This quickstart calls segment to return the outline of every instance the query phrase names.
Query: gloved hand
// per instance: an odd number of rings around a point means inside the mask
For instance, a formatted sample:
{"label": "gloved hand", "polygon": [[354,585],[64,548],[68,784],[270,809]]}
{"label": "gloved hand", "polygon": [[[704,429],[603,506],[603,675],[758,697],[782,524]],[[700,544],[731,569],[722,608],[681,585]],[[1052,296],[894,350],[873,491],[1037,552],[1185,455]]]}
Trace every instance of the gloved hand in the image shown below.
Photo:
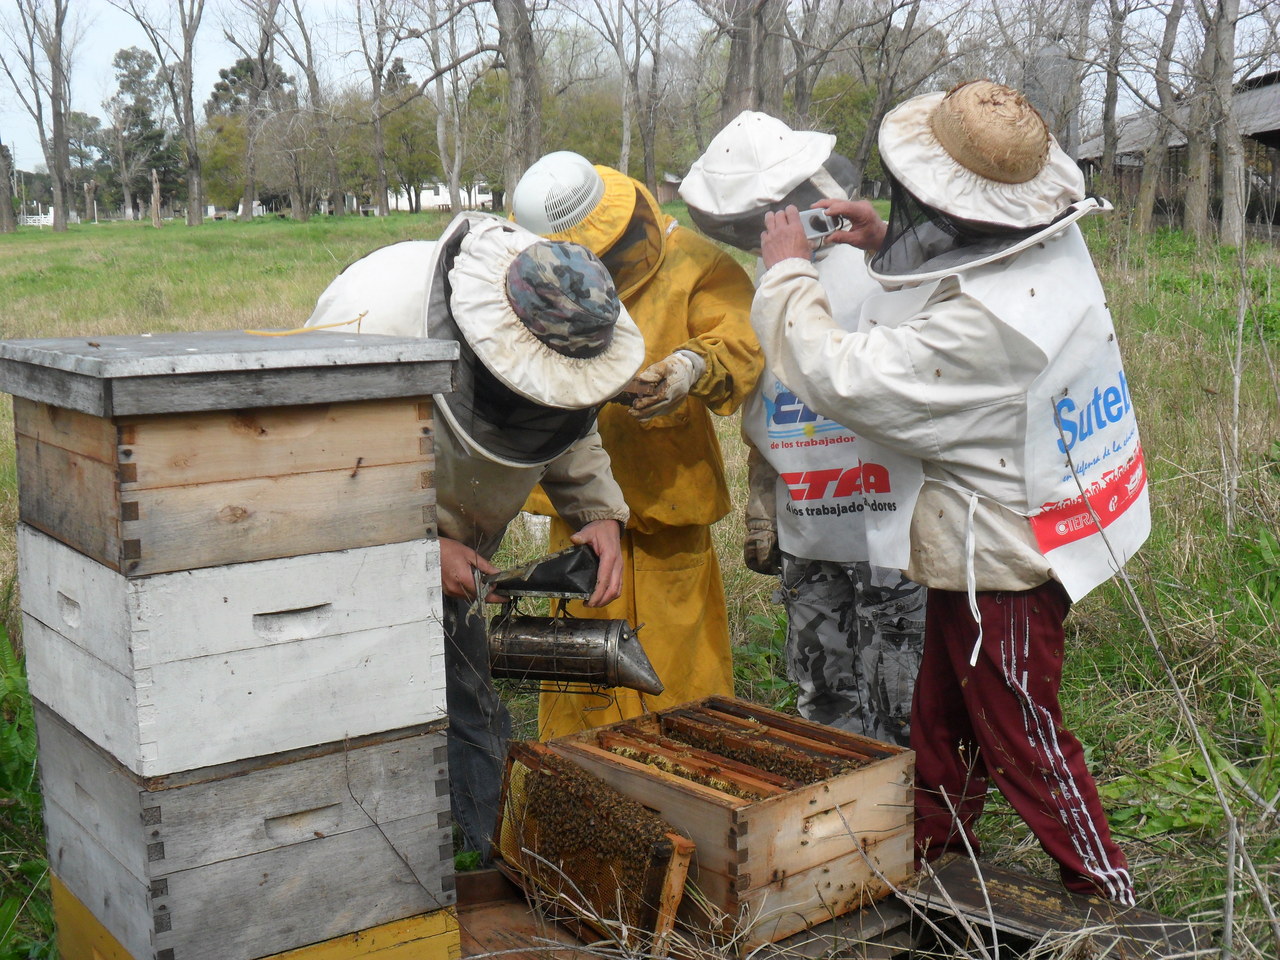
{"label": "gloved hand", "polygon": [[641,421],[646,421],[654,417],[671,413],[684,401],[693,385],[701,376],[705,369],[705,362],[699,355],[687,350],[678,350],[662,360],[653,364],[637,375],[636,380],[655,385],[655,391],[647,396],[638,397],[632,404],[629,411],[632,416]]}
{"label": "gloved hand", "polygon": [[781,571],[781,557],[775,528],[768,520],[750,519],[747,523],[747,532],[743,548],[744,564],[752,571],[767,575],[778,575]]}

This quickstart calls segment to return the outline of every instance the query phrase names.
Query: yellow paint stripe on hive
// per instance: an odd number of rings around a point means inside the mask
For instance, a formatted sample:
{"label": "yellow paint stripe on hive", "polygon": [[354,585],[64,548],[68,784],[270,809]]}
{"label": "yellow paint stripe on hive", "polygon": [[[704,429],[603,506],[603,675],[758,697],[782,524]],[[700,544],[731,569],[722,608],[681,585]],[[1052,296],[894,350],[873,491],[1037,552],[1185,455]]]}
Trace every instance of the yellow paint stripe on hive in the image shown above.
{"label": "yellow paint stripe on hive", "polygon": [[460,933],[454,909],[445,909],[385,924],[341,937],[275,955],[263,960],[355,960],[372,956],[378,960],[459,960],[461,954]]}
{"label": "yellow paint stripe on hive", "polygon": [[59,954],[64,960],[135,960],[77,897],[69,891],[57,877],[51,874],[50,880]]}

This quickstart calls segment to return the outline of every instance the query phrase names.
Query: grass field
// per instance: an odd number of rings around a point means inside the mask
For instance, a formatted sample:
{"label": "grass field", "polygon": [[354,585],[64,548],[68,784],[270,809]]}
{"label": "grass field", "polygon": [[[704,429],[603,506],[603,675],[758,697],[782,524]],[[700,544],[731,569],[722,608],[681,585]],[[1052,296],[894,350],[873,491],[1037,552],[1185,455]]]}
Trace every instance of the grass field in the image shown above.
{"label": "grass field", "polygon": [[[1280,307],[1272,288],[1280,278],[1280,255],[1269,245],[1252,246],[1245,254],[1199,247],[1176,232],[1136,238],[1117,217],[1086,225],[1120,334],[1149,468],[1154,519],[1153,537],[1129,570],[1130,583],[1112,582],[1085,599],[1072,614],[1063,697],[1069,723],[1085,743],[1119,839],[1132,860],[1142,905],[1202,922],[1221,933],[1229,889],[1235,956],[1280,956],[1280,473],[1280,384],[1275,369]],[[156,331],[291,327],[305,320],[318,293],[347,262],[389,241],[437,236],[444,215],[374,219],[208,223],[199,228],[119,223],[75,226],[63,235],[30,229],[0,238],[0,338],[89,336]],[[0,644],[5,724],[0,739],[0,959],[47,955],[48,908],[31,737],[19,662]],[[741,519],[745,466],[735,419],[723,421],[721,433],[737,502],[716,532],[730,604],[740,694],[785,708],[792,702],[792,689],[782,674],[778,612],[770,601],[773,584],[741,566]],[[0,396],[0,619],[20,650],[12,546],[17,512],[10,403]],[[983,827],[988,858],[1051,878],[1054,869],[1006,806],[994,800]],[[1229,813],[1238,833],[1234,865],[1223,854]]]}

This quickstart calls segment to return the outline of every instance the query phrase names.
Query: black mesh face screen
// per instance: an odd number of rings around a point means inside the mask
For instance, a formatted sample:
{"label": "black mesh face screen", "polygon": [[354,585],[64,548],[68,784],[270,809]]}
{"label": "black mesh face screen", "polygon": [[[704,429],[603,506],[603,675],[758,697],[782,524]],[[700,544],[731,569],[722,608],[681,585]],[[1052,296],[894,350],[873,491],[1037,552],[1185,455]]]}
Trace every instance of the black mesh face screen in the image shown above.
{"label": "black mesh face screen", "polygon": [[948,215],[920,201],[890,174],[891,206],[887,232],[881,248],[871,259],[870,268],[881,276],[908,276],[961,265],[995,254],[1042,230],[1045,224],[1022,229],[959,219]]}
{"label": "black mesh face screen", "polygon": [[[765,212],[782,210],[791,204],[802,210],[811,208],[817,200],[829,197],[831,192],[816,185],[812,179],[806,179],[777,201],[742,212],[728,215],[710,214],[692,206],[688,207],[691,218],[700,231],[715,240],[748,252],[757,252],[760,246],[760,235],[764,229]],[[842,155],[833,152],[823,165],[823,170],[845,193],[846,197],[855,197],[857,187],[855,169],[850,161]]]}
{"label": "black mesh face screen", "polygon": [[522,464],[544,463],[561,454],[588,431],[595,418],[596,408],[569,410],[540,405],[511,391],[487,370],[469,351],[464,349],[468,361],[461,365],[458,390],[446,398],[450,413],[475,444],[501,459]]}

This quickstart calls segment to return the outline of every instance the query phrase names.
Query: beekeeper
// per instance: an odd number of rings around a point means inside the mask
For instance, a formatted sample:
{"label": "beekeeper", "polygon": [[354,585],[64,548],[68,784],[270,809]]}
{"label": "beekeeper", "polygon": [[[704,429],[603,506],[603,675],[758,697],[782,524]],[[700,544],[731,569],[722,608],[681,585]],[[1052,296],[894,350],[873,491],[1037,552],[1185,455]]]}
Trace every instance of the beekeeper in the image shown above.
{"label": "beekeeper", "polygon": [[929,587],[925,649],[915,692],[911,743],[916,752],[916,849],[926,858],[979,845],[972,831],[992,779],[1059,865],[1066,887],[1131,905],[1134,891],[1125,856],[1113,840],[1080,744],[1064,726],[1058,699],[1064,649],[1063,622],[1071,603],[1114,574],[1145,540],[1150,524],[1146,483],[1133,406],[1104,294],[1076,221],[1104,205],[1085,196],[1082,176],[1020,93],[985,80],[908,100],[885,117],[879,132],[880,152],[894,189],[888,225],[864,202],[822,200],[825,210],[848,221],[833,237],[871,251],[870,268],[885,290],[863,301],[859,333],[835,324],[794,208],[767,216],[761,247],[766,272],[759,282],[752,318],[774,374],[798,390],[809,407],[923,463],[923,483],[902,504],[911,514],[908,576]]}
{"label": "beekeeper", "polygon": [[[618,392],[641,367],[644,343],[600,261],[580,245],[547,242],[512,223],[490,215],[469,213],[456,217],[435,242],[409,241],[383,247],[347,267],[321,295],[307,326],[328,326],[358,319],[359,332],[454,340],[460,347],[454,392],[435,396],[433,444],[446,640],[446,698],[449,717],[448,756],[454,816],[468,849],[489,855],[511,722],[490,678],[484,616],[475,609],[477,575],[497,572],[489,560],[532,488],[540,482],[573,530],[572,542],[591,544],[601,563],[589,607],[607,604],[618,596],[621,582],[619,539],[629,514],[595,426],[596,407]],[[336,327],[350,333],[355,322]]]}
{"label": "beekeeper", "polygon": [[[903,576],[910,512],[898,509],[902,493],[919,487],[920,463],[810,409],[788,386],[767,371],[742,409],[742,428],[749,450],[744,560],[751,570],[781,576],[779,596],[787,615],[786,654],[788,674],[798,685],[797,709],[805,718],[904,746],[909,742],[911,699],[923,644],[925,590]],[[758,252],[765,213],[792,205],[805,209],[821,198],[846,199],[857,190],[857,171],[846,157],[834,152],[835,136],[814,131],[795,131],[780,120],[760,112],[744,111],[719,132],[692,166],[679,189],[693,220],[707,236],[747,251]],[[842,329],[856,330],[861,301],[881,288],[868,274],[862,253],[845,244],[828,244],[821,236],[811,239],[814,266],[836,322]],[[869,563],[867,516],[883,515],[893,521],[880,531],[886,549],[902,548],[888,567]]]}
{"label": "beekeeper", "polygon": [[[608,607],[576,614],[626,620],[640,627],[640,640],[666,690],[660,697],[645,697],[631,690],[613,689],[606,700],[587,691],[544,691],[539,714],[540,736],[547,738],[635,716],[647,705],[654,709],[714,694],[732,694],[733,682],[728,622],[719,567],[709,529],[730,507],[723,462],[710,414],[733,414],[752,390],[763,363],[748,320],[753,286],[745,271],[726,253],[663,213],[645,186],[610,167],[594,166],[577,154],[559,152],[542,157],[525,173],[512,193],[516,221],[550,239],[580,242],[601,257],[645,340],[645,368],[638,378],[654,392],[625,405],[609,404],[599,413],[600,432],[632,514],[622,540],[623,596]],[[552,546],[562,545],[569,527],[553,519]],[[555,515],[545,498],[535,496],[528,508],[536,512]]]}

